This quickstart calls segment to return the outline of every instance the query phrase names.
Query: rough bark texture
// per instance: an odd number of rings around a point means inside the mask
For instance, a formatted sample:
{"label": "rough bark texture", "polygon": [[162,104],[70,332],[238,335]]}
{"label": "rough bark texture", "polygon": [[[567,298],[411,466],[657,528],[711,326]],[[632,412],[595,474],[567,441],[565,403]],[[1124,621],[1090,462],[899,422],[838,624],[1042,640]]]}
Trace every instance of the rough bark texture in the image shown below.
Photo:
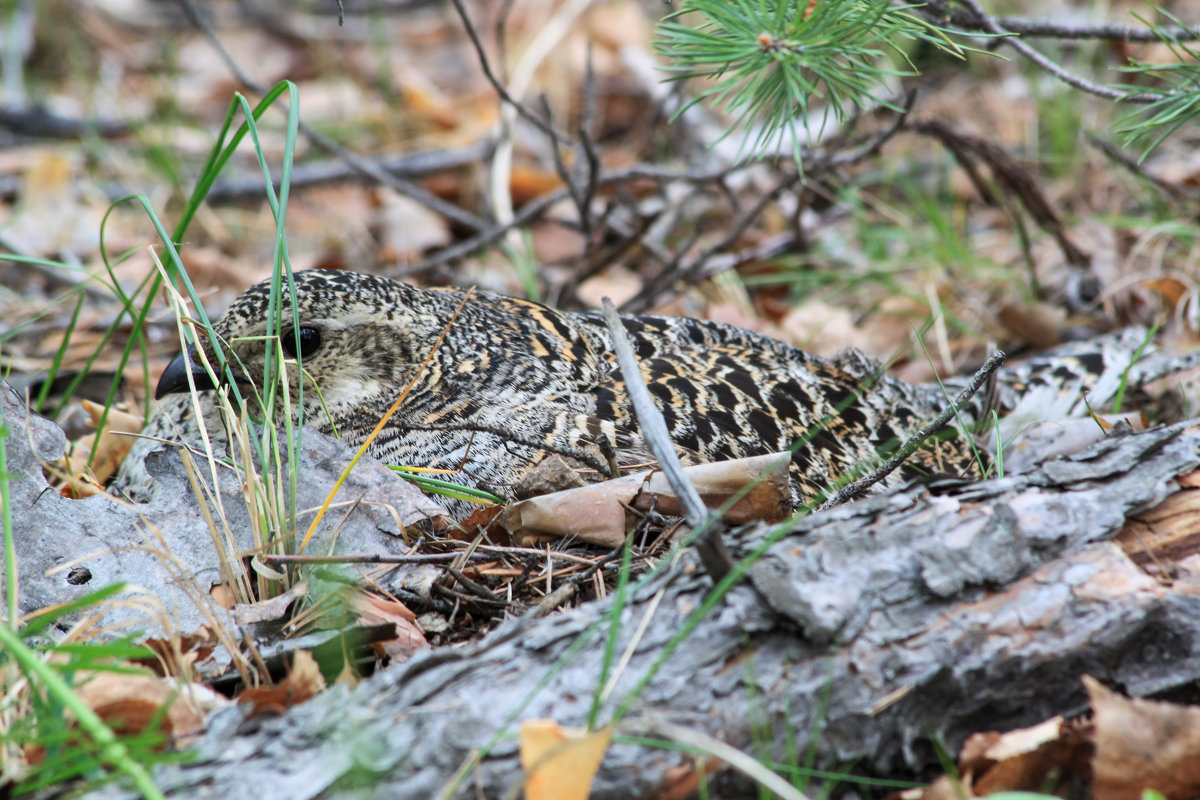
{"label": "rough bark texture", "polygon": [[[1142,572],[1111,540],[1130,515],[1182,490],[1176,479],[1200,466],[1200,432],[1186,426],[1105,440],[1079,456],[1049,463],[1024,474],[972,484],[940,496],[917,490],[856,503],[797,522],[773,545],[766,526],[741,528],[728,543],[737,558],[767,547],[744,579],[707,612],[658,671],[652,670],[713,587],[689,554],[640,585],[620,615],[619,651],[626,647],[646,614],[650,621],[600,718],[604,722],[644,677],[651,676],[621,726],[632,733],[666,721],[703,731],[757,755],[793,760],[785,750],[789,730],[802,750],[817,729],[817,766],[878,775],[918,775],[936,763],[933,741],[940,737],[953,753],[971,731],[1024,725],[1085,708],[1084,673],[1135,695],[1162,693],[1200,677],[1200,568],[1185,560],[1173,585],[1165,587]],[[196,762],[157,770],[158,785],[175,797],[242,796],[250,786],[259,800],[335,797],[428,798],[437,796],[478,748],[486,748],[478,767],[451,795],[500,797],[522,781],[512,720],[549,716],[566,725],[583,725],[597,690],[612,598],[550,618],[513,620],[473,647],[426,652],[351,689],[337,687],[277,719],[244,721],[238,708],[219,713],[198,746]],[[624,742],[609,750],[593,790],[597,798],[632,798],[654,793],[688,757]],[[712,782],[714,796],[744,796],[739,778],[721,774]],[[112,786],[96,796],[133,797]],[[755,746],[772,737],[770,754]]]}

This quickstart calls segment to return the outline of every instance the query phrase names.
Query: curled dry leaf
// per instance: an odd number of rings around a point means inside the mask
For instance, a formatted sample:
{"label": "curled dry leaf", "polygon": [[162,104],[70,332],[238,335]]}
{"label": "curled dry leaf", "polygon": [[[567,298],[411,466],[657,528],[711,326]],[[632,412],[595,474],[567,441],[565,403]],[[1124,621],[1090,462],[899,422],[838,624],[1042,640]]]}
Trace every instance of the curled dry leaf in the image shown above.
{"label": "curled dry leaf", "polygon": [[1086,775],[1087,761],[1091,753],[1091,727],[1085,724],[1073,724],[1057,716],[1035,726],[1005,732],[989,731],[972,734],[964,744],[959,757],[957,780],[944,776],[933,782],[928,788],[908,790],[892,796],[904,800],[961,800],[965,797],[981,797],[1000,792],[1042,792],[1065,775]]}
{"label": "curled dry leaf", "polygon": [[252,708],[250,717],[268,714],[282,714],[286,709],[307,701],[326,688],[325,680],[314,658],[308,651],[299,650],[294,653],[293,663],[286,678],[274,686],[248,689],[238,697],[238,704],[249,704]]}
{"label": "curled dry leaf", "polygon": [[1179,304],[1192,290],[1186,283],[1173,276],[1160,276],[1141,281],[1142,286],[1160,295],[1170,314],[1174,314]]}
{"label": "curled dry leaf", "polygon": [[294,602],[304,596],[308,589],[308,583],[300,582],[284,593],[276,597],[254,603],[238,605],[234,608],[234,618],[239,625],[247,625],[264,622],[281,620]]}
{"label": "curled dry leaf", "polygon": [[[505,509],[501,516],[502,523],[521,545],[546,537],[574,538],[597,545],[615,547],[623,543],[626,526],[624,503],[644,511],[653,510],[675,517],[683,512],[663,473],[651,471],[520,501]],[[787,468],[791,460],[787,452],[766,455],[687,467],[683,470],[709,508],[717,508],[745,490],[744,495],[724,513],[723,519],[733,525],[754,521],[774,522],[784,519],[792,510]]]}
{"label": "curled dry leaf", "polygon": [[1200,708],[1122,697],[1088,675],[1082,679],[1092,702],[1093,720],[1070,722],[1056,716],[1036,726],[1003,733],[985,732],[972,735],[963,746],[958,766],[959,780],[942,777],[925,789],[907,790],[891,797],[903,800],[959,800],[963,797],[983,797],[1002,792],[1054,792],[1056,786],[1069,786],[1074,780],[1092,778],[1091,795],[1096,800],[1140,800],[1147,789],[1157,791],[1169,800],[1186,800],[1200,795]]}
{"label": "curled dry leaf", "polygon": [[353,606],[358,616],[359,622],[365,626],[374,626],[383,623],[392,623],[395,628],[395,637],[389,640],[372,643],[372,647],[386,655],[394,662],[405,661],[419,650],[430,647],[414,613],[401,602],[368,593],[360,593],[353,598]]}
{"label": "curled dry leaf", "polygon": [[[91,495],[103,493],[103,484],[114,475],[136,440],[133,435],[141,431],[143,422],[140,417],[112,407],[98,441],[94,434],[85,437],[76,442],[71,455],[63,458],[64,465],[70,477],[68,483],[60,490],[64,496],[77,499]],[[80,403],[89,416],[89,426],[96,428],[104,412],[103,406],[84,399]]]}

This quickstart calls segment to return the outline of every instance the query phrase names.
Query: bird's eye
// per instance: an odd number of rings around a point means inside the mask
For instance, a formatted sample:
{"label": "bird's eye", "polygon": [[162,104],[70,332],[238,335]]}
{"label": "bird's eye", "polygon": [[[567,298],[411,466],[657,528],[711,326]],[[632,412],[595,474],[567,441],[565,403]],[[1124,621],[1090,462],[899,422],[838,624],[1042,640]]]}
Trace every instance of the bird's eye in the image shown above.
{"label": "bird's eye", "polygon": [[285,353],[294,358],[298,355],[303,359],[311,358],[319,350],[321,343],[321,335],[317,328],[305,326],[294,330],[288,330],[281,335],[280,343]]}

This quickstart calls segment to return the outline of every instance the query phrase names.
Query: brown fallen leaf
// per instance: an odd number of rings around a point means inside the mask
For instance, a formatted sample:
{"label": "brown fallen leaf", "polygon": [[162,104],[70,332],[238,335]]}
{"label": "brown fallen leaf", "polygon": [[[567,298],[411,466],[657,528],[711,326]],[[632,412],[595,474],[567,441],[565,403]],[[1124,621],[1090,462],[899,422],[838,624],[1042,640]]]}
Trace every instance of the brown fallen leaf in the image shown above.
{"label": "brown fallen leaf", "polygon": [[370,593],[358,593],[353,599],[352,604],[360,623],[367,627],[389,622],[395,626],[396,636],[392,639],[373,643],[372,646],[378,654],[387,656],[395,663],[406,660],[418,651],[430,647],[423,631],[416,622],[417,616],[401,602]]}
{"label": "brown fallen leaf", "polygon": [[542,195],[547,194],[560,188],[562,184],[562,179],[556,172],[518,164],[513,167],[509,184],[514,206],[518,207],[537,198]]}
{"label": "brown fallen leaf", "polygon": [[250,717],[268,714],[279,715],[289,708],[307,701],[326,688],[325,680],[314,658],[307,650],[297,650],[294,655],[292,665],[286,678],[274,686],[248,689],[237,698],[238,704],[249,704],[252,708]]}
{"label": "brown fallen leaf", "polygon": [[1062,339],[1062,331],[1066,324],[1066,312],[1061,307],[1045,303],[1007,303],[1002,306],[997,315],[1000,322],[1011,335],[1039,350],[1050,348],[1060,343]]}
{"label": "brown fallen leaf", "polygon": [[[64,496],[76,499],[103,493],[103,485],[117,470],[137,438],[130,436],[142,430],[142,417],[112,407],[109,412],[98,442],[94,434],[86,436],[75,442],[70,456],[65,456],[62,463],[69,476],[69,480],[60,490]],[[88,424],[93,428],[97,427],[104,412],[103,406],[84,399],[80,403],[89,416]]]}
{"label": "brown fallen leaf", "polygon": [[1200,707],[1183,706],[1165,702],[1125,698],[1086,675],[1083,679],[1093,706],[1095,733],[1092,796],[1097,800],[1140,800],[1146,790],[1155,790],[1170,800],[1186,800],[1200,795]]}
{"label": "brown fallen leaf", "polygon": [[585,800],[589,796],[592,780],[612,738],[611,726],[594,732],[565,729],[552,720],[527,720],[522,724],[520,750],[522,767],[525,772],[525,797],[529,800]]}
{"label": "brown fallen leaf", "polygon": [[496,520],[503,511],[503,506],[497,505],[484,505],[475,509],[464,519],[460,525],[450,527],[444,534],[450,538],[461,541],[473,541],[482,534],[482,541],[488,544],[505,547],[512,545],[511,537]]}
{"label": "brown fallen leaf", "polygon": [[1191,291],[1190,287],[1178,278],[1171,276],[1160,276],[1141,281],[1142,286],[1160,295],[1163,299],[1169,314],[1174,315],[1179,304]]}
{"label": "brown fallen leaf", "polygon": [[133,735],[146,731],[158,715],[162,714],[160,732],[174,738],[196,733],[202,729],[208,713],[229,703],[228,699],[199,684],[180,684],[173,679],[150,676],[103,672],[83,681],[76,692],[79,698],[119,734]]}
{"label": "brown fallen leaf", "polygon": [[1000,734],[976,734],[969,738],[963,748],[959,767],[964,779],[970,779],[972,790],[980,796],[1006,791],[1041,791],[1055,778],[1064,774],[1084,774],[1091,751],[1090,725],[1070,723],[1057,716],[1037,725]]}
{"label": "brown fallen leaf", "polygon": [[[650,471],[524,500],[507,507],[501,515],[503,525],[521,546],[549,538],[572,538],[607,547],[620,546],[625,536],[625,503],[644,511],[655,508],[661,514],[681,516],[680,504],[662,472]],[[709,507],[716,508],[753,483],[759,481],[724,514],[724,519],[734,525],[754,521],[778,522],[792,511],[787,469],[791,460],[785,452],[687,467],[683,471]]]}
{"label": "brown fallen leaf", "polygon": [[958,778],[940,777],[927,788],[907,790],[891,796],[896,800],[961,800],[965,797],[982,797],[1001,792],[1052,792],[1055,785],[1087,773],[1091,752],[1091,726],[1086,723],[1071,723],[1057,716],[1035,726],[1005,732],[989,731],[972,734],[963,745],[958,762]]}

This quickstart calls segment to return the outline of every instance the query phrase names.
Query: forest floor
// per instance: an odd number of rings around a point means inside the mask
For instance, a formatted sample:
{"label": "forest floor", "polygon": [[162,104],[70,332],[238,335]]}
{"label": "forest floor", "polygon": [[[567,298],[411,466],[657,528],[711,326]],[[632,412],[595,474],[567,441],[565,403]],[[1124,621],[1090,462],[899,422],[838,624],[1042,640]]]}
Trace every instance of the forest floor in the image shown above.
{"label": "forest floor", "polygon": [[[851,346],[887,363],[893,375],[916,383],[971,372],[998,346],[1015,357],[1129,326],[1154,327],[1161,350],[1187,353],[1200,344],[1200,125],[1186,123],[1141,160],[1146,141],[1123,147],[1114,127],[1131,109],[1073,88],[1002,46],[959,59],[919,46],[906,54],[919,74],[878,86],[879,104],[821,125],[819,102],[803,171],[787,155],[756,160],[724,110],[701,103],[679,110],[704,87],[700,81],[671,83],[655,48],[657,22],[674,8],[654,1],[354,2],[51,0],[15,10],[5,37],[4,105],[0,112],[0,375],[77,442],[92,433],[81,399],[143,417],[157,376],[180,348],[176,317],[163,297],[153,298],[143,324],[132,321],[164,250],[153,221],[177,231],[227,118],[241,124],[240,95],[253,105],[282,80],[293,82],[304,131],[287,142],[287,92],[260,117],[258,152],[247,140],[224,165],[175,246],[209,316],[215,318],[243,289],[271,275],[279,245],[259,153],[276,182],[289,155],[295,159],[286,207],[286,249],[293,269],[327,267],[381,274],[426,286],[475,286],[568,309],[597,308],[606,296],[629,312],[695,316],[740,325],[825,356]],[[1030,37],[1053,60],[1096,83],[1118,84],[1128,60],[1167,64],[1174,57],[1163,43]],[[1058,4],[1050,21],[1068,27],[1136,23],[1148,6],[1123,2]],[[529,563],[496,561],[487,576],[512,581]],[[1008,11],[1036,21],[1048,13],[1042,3],[1007,3]],[[521,102],[522,114],[505,113],[489,74]],[[600,580],[588,597],[610,592]]]}

